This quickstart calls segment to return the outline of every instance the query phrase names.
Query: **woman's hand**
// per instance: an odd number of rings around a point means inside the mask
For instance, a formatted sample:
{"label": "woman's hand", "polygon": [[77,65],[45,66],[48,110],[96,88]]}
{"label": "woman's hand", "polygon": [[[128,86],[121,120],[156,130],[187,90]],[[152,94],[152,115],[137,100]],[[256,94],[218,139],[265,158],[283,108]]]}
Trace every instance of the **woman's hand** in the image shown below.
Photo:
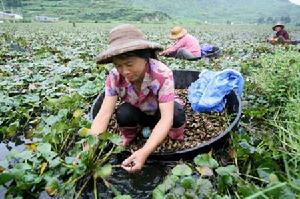
{"label": "woman's hand", "polygon": [[161,56],[165,56],[166,54],[166,52],[164,51],[162,52],[160,52],[159,55]]}
{"label": "woman's hand", "polygon": [[122,168],[131,173],[136,172],[141,170],[146,160],[149,155],[142,148],[136,151],[129,157],[122,162]]}

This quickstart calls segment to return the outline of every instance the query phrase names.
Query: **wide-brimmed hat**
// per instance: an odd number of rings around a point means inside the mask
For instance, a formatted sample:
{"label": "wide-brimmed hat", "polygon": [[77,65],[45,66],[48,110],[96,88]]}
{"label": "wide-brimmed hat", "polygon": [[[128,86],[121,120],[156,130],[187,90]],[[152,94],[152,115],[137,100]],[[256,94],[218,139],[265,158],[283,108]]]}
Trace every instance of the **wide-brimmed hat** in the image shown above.
{"label": "wide-brimmed hat", "polygon": [[284,29],[284,25],[282,23],[278,22],[277,24],[272,27],[272,28],[274,32],[276,27],[282,27],[280,28]]}
{"label": "wide-brimmed hat", "polygon": [[114,56],[122,54],[128,52],[132,51],[145,49],[156,50],[161,50],[162,48],[160,44],[146,40],[144,35],[143,32],[133,25],[129,24],[124,24],[116,27],[111,30],[109,34],[109,45],[108,49],[107,49],[98,55],[96,59],[97,63],[102,64],[107,63],[111,63]]}
{"label": "wide-brimmed hat", "polygon": [[178,39],[182,37],[187,34],[187,30],[179,26],[174,26],[176,27],[172,28],[170,35],[170,38],[173,39]]}

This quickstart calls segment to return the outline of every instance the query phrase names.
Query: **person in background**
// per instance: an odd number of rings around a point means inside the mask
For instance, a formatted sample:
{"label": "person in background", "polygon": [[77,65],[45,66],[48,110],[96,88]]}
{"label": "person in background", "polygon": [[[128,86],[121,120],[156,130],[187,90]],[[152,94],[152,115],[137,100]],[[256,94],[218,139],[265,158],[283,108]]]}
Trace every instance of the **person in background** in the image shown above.
{"label": "person in background", "polygon": [[178,58],[183,59],[192,59],[196,58],[201,57],[201,50],[198,39],[188,33],[187,30],[179,26],[174,26],[176,27],[172,28],[171,33],[169,37],[174,40],[176,40],[175,43],[168,48],[159,54],[162,56],[165,56]]}
{"label": "person in background", "polygon": [[276,25],[272,27],[273,31],[276,31],[276,37],[278,40],[278,42],[283,43],[290,43],[291,41],[288,33],[285,29],[284,31],[284,25],[280,23],[277,23]]}
{"label": "person in background", "polygon": [[[169,135],[170,139],[184,140],[184,130],[186,118],[181,101],[176,99],[175,92],[173,74],[171,69],[157,59],[156,52],[161,49],[160,45],[146,40],[143,33],[139,29],[132,25],[128,24],[123,24],[112,29],[109,34],[109,48],[97,56],[97,64],[113,63],[114,67],[108,75],[105,84],[105,95],[100,109],[92,123],[90,134],[97,136],[99,134],[106,131],[111,117],[114,111],[115,111],[119,130],[121,134],[124,147],[128,146],[136,137],[141,126],[143,129],[143,134],[147,134],[148,139],[143,147],[136,151],[122,163],[122,167],[129,172],[133,172],[141,170],[147,158],[163,141]],[[116,110],[116,102],[119,97],[122,103]],[[145,133],[144,128],[148,129],[148,133]]]}
{"label": "person in background", "polygon": [[284,29],[284,25],[281,23],[277,23],[276,25],[272,27],[273,31],[274,31],[276,32],[276,36],[272,37],[272,38],[267,40],[269,43],[274,44],[291,44],[296,45],[300,43],[300,40],[291,40],[289,35],[287,31]]}
{"label": "person in background", "polygon": [[276,32],[275,36],[271,37],[273,38],[267,39],[267,43],[268,42],[272,44],[287,43],[291,42],[290,41],[289,35],[285,29],[284,31],[284,25],[281,23],[277,23],[276,25],[272,27],[272,30]]}

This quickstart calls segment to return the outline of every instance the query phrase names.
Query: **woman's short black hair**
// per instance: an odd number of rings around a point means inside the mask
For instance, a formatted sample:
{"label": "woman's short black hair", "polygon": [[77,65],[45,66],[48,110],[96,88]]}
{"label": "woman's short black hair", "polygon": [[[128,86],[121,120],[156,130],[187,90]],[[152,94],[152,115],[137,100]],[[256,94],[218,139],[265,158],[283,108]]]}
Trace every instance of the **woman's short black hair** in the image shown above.
{"label": "woman's short black hair", "polygon": [[138,50],[126,52],[116,56],[118,58],[123,59],[121,58],[134,57],[134,56],[137,57],[142,58],[146,60],[149,60],[149,58],[158,59],[157,54],[156,56],[156,51],[151,49],[140,49],[142,50]]}

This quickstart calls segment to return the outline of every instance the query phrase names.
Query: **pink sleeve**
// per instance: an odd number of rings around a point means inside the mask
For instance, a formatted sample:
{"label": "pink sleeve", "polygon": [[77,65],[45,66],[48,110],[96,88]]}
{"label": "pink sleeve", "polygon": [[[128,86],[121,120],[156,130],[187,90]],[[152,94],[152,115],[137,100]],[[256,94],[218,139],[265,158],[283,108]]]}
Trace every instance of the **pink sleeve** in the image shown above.
{"label": "pink sleeve", "polygon": [[172,70],[165,75],[165,77],[164,81],[158,93],[158,99],[159,103],[164,103],[174,101],[175,95],[175,93],[174,82]]}
{"label": "pink sleeve", "polygon": [[115,83],[116,79],[114,74],[113,73],[109,73],[109,75],[107,77],[105,84],[105,95],[108,96],[116,96],[118,94],[117,91],[116,85]]}
{"label": "pink sleeve", "polygon": [[168,54],[169,53],[175,52],[180,48],[184,47],[185,43],[185,38],[183,38],[177,41],[177,42],[167,49],[164,51]]}

